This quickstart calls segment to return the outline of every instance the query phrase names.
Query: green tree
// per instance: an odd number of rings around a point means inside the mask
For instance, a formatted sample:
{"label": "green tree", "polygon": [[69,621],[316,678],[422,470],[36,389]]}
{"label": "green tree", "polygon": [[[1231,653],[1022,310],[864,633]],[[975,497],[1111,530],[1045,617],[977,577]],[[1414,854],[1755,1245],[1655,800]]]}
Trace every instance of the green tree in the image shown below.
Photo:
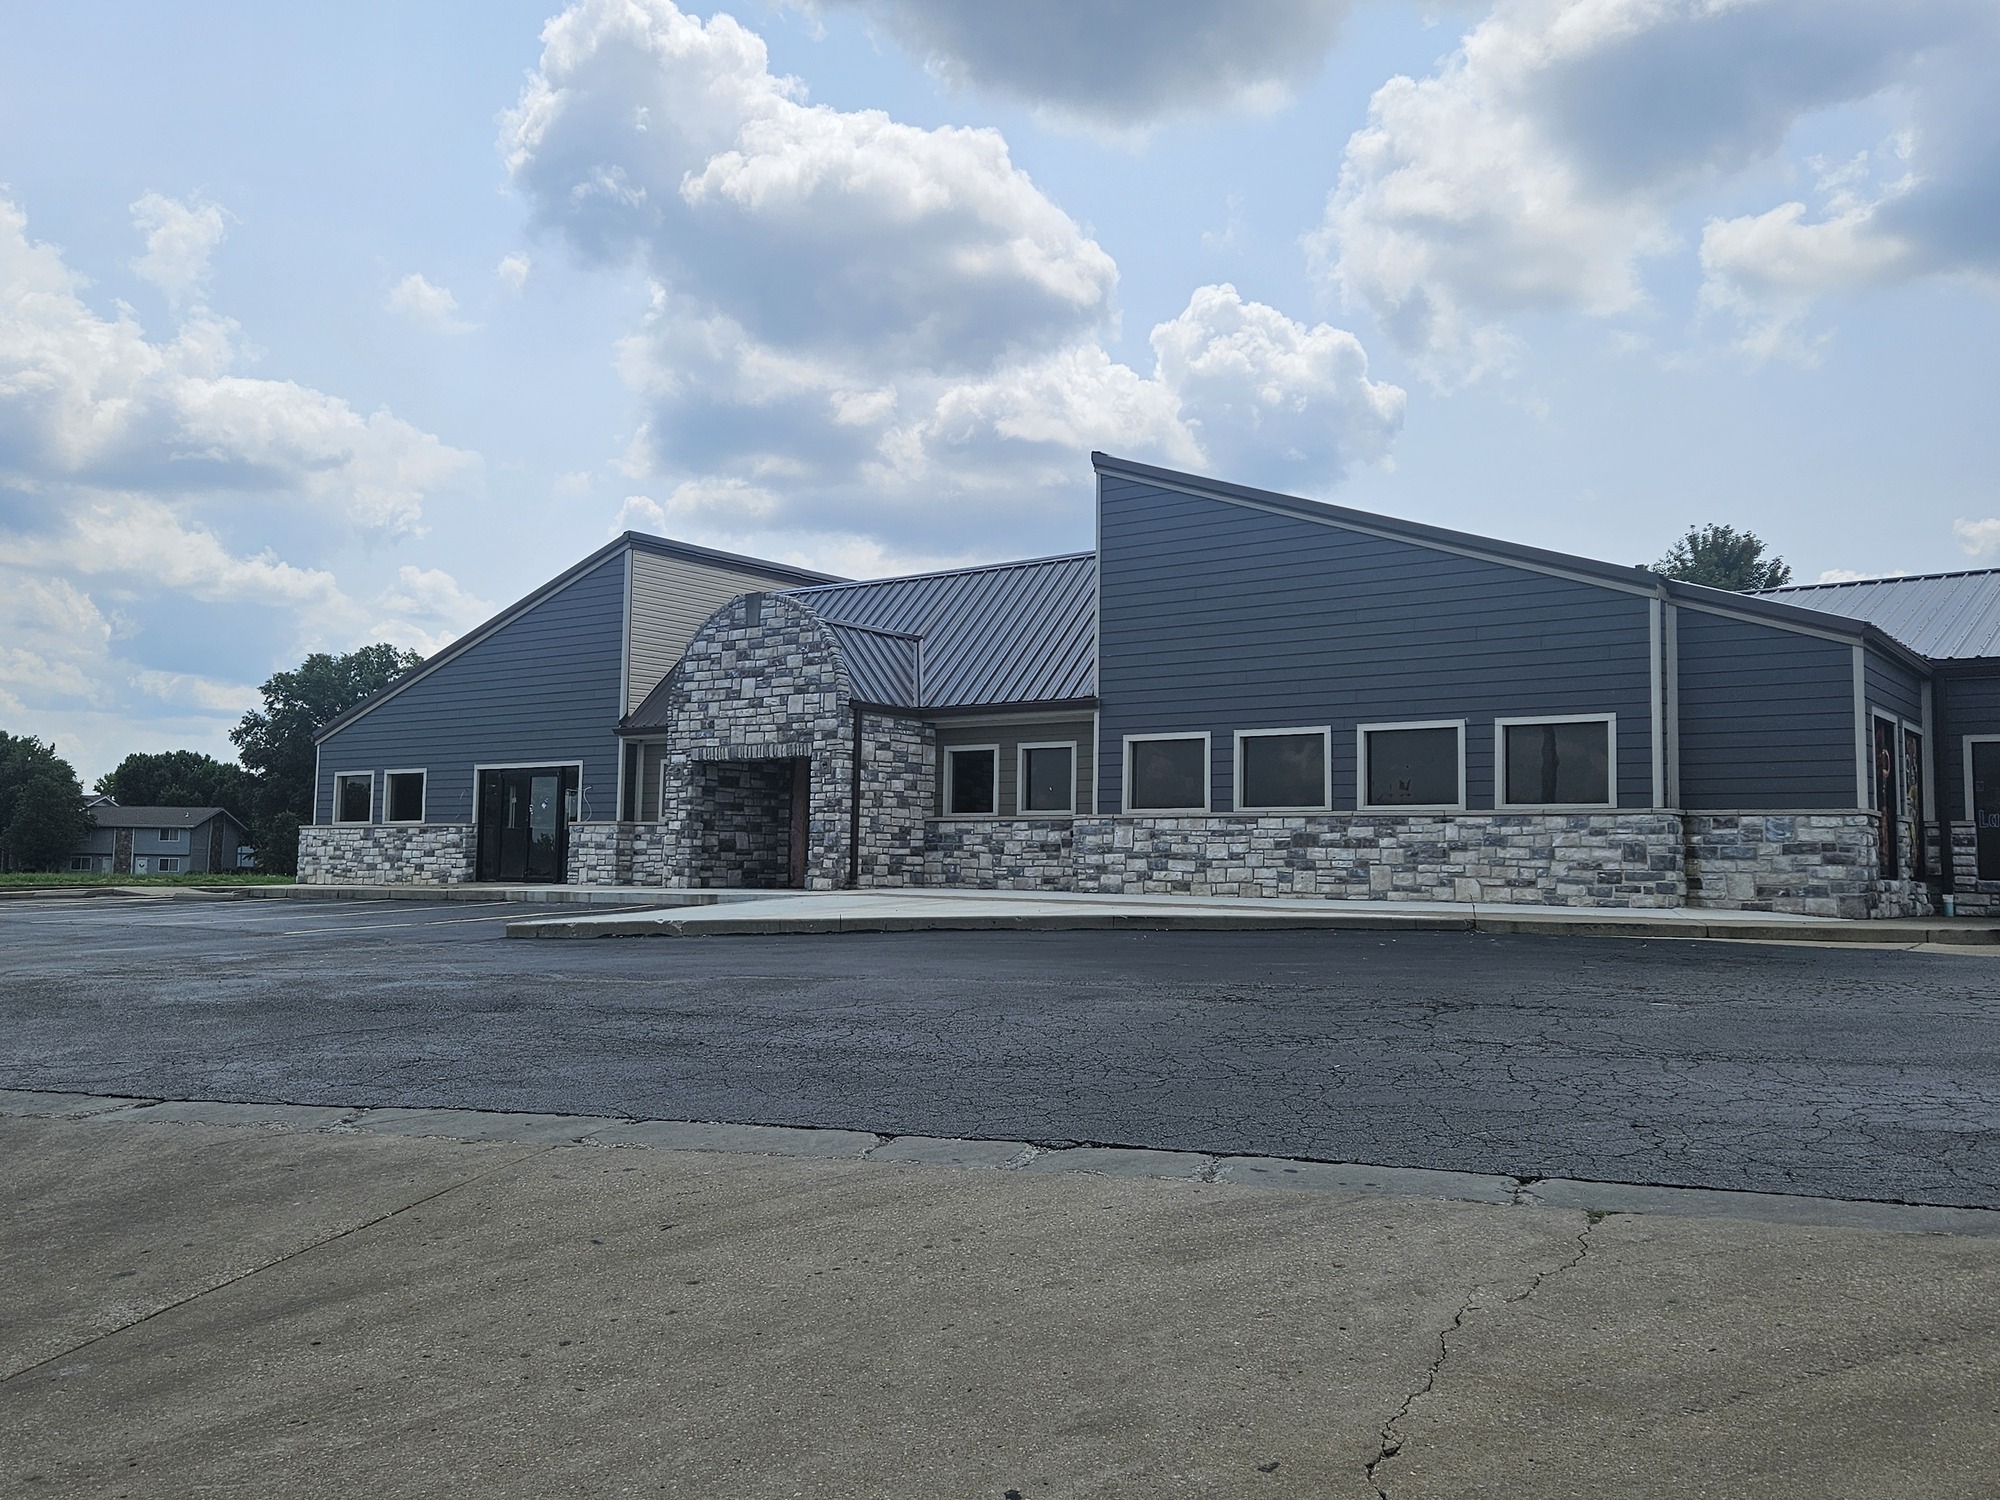
{"label": "green tree", "polygon": [[86,808],[82,788],[73,768],[56,754],[54,746],[30,737],[17,737],[0,730],[0,868],[47,870],[59,868],[95,824]]}
{"label": "green tree", "polygon": [[1715,524],[1690,528],[1653,568],[1667,577],[1719,589],[1740,592],[1779,587],[1791,582],[1791,569],[1780,557],[1765,558],[1766,544],[1751,532],[1740,532],[1728,525]]}
{"label": "green tree", "polygon": [[113,771],[99,778],[95,789],[127,806],[222,807],[249,827],[256,784],[244,768],[199,752],[181,750],[163,752],[128,754]]}
{"label": "green tree", "polygon": [[345,654],[313,653],[294,671],[276,673],[260,687],[265,706],[247,713],[230,735],[244,767],[257,779],[250,823],[260,869],[274,873],[296,873],[298,829],[313,817],[315,758],[314,736],[319,728],[421,662],[420,654],[377,643]]}

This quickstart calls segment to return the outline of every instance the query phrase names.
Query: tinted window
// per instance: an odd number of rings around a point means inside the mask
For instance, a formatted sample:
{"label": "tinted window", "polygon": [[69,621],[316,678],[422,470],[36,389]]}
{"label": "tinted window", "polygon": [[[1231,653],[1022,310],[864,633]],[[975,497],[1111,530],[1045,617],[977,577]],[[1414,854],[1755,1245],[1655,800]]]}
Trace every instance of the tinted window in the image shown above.
{"label": "tinted window", "polygon": [[1505,731],[1505,800],[1512,804],[1606,804],[1610,803],[1609,725],[1603,722],[1568,723],[1506,726]]}
{"label": "tinted window", "polygon": [[1139,741],[1131,744],[1130,805],[1133,809],[1198,809],[1206,806],[1207,761],[1206,746],[1202,738]]}
{"label": "tinted window", "polygon": [[2000,742],[1975,742],[1970,746],[1972,781],[1972,814],[1976,830],[1976,873],[1979,880],[2000,880]]}
{"label": "tinted window", "polygon": [[371,814],[371,778],[364,776],[343,776],[337,781],[335,818],[339,822],[367,822]]}
{"label": "tinted window", "polygon": [[1238,790],[1240,808],[1318,808],[1326,804],[1326,747],[1324,734],[1249,735],[1241,740],[1242,787]]}
{"label": "tinted window", "polygon": [[1460,729],[1453,727],[1367,731],[1366,737],[1366,798],[1370,806],[1456,805],[1459,801]]}
{"label": "tinted window", "polygon": [[948,751],[948,811],[957,814],[991,814],[995,812],[994,791],[996,752],[990,749]]}
{"label": "tinted window", "polygon": [[1023,784],[1021,790],[1022,811],[1072,811],[1074,781],[1073,750],[1070,746],[1029,748],[1022,752]]}
{"label": "tinted window", "polygon": [[394,822],[420,822],[423,816],[424,778],[423,773],[402,773],[389,775],[386,779],[386,820]]}

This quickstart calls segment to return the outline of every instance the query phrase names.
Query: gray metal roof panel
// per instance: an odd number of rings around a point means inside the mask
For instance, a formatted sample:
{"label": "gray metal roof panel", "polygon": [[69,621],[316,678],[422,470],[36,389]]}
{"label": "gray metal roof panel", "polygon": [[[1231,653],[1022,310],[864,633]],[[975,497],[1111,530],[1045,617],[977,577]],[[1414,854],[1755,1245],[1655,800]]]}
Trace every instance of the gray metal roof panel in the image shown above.
{"label": "gray metal roof panel", "polygon": [[1934,660],[2000,657],[2000,571],[1992,569],[1791,586],[1760,592],[1756,597],[1793,604],[1870,623],[1911,650]]}
{"label": "gray metal roof panel", "polygon": [[851,584],[835,584],[787,591],[831,624],[846,623],[922,636],[922,708],[950,708],[1087,699],[1095,695],[1095,554],[1083,553]]}
{"label": "gray metal roof panel", "polygon": [[909,634],[879,630],[846,622],[827,621],[827,627],[845,658],[854,697],[863,703],[912,708],[919,706],[921,691],[920,638]]}

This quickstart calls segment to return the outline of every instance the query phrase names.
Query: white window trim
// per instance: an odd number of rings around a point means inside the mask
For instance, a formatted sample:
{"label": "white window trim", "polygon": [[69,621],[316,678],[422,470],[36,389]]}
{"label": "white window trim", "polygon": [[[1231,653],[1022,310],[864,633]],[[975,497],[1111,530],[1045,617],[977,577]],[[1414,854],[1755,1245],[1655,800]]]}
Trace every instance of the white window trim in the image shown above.
{"label": "white window trim", "polygon": [[[1124,736],[1121,771],[1121,810],[1123,815],[1146,817],[1209,813],[1212,800],[1212,746],[1210,732],[1153,733]],[[1199,806],[1134,808],[1131,801],[1133,786],[1133,746],[1139,743],[1186,740],[1198,739],[1202,745],[1204,775],[1202,780],[1203,800]]]}
{"label": "white window trim", "polygon": [[153,857],[159,873],[183,873],[180,867],[184,856],[160,854]]}
{"label": "white window trim", "polygon": [[[332,823],[344,826],[361,826],[375,823],[375,773],[371,770],[349,770],[333,772],[331,819]],[[345,820],[341,818],[341,786],[344,779],[367,778],[369,786],[369,812],[365,820]]]}
{"label": "white window trim", "polygon": [[[1078,742],[1071,741],[1023,742],[1017,744],[1016,812],[1019,817],[1072,817],[1076,815],[1078,771],[1079,763]],[[1060,809],[1028,809],[1025,800],[1027,751],[1053,749],[1069,749],[1071,759],[1068,806]]]}
{"label": "white window trim", "polygon": [[[382,797],[383,811],[382,821],[385,825],[406,827],[422,825],[426,821],[428,808],[428,771],[426,767],[389,768],[382,771],[383,785]],[[388,815],[390,811],[390,800],[388,780],[391,776],[415,775],[422,778],[422,790],[420,796],[419,817],[414,820],[392,820]]]}
{"label": "white window trim", "polygon": [[[1418,721],[1393,721],[1362,723],[1356,726],[1356,809],[1363,812],[1464,812],[1467,804],[1467,721],[1461,718]],[[1450,803],[1424,804],[1373,804],[1367,800],[1368,784],[1367,737],[1371,732],[1410,730],[1433,730],[1450,729],[1456,731],[1458,748],[1457,801]]]}
{"label": "white window trim", "polygon": [[[976,818],[998,818],[1001,814],[999,787],[1000,745],[996,742],[988,744],[951,745],[944,747],[944,775],[942,799],[945,817]],[[951,758],[957,754],[991,752],[992,759],[991,811],[986,813],[957,812],[952,807],[952,790],[954,783]]]}
{"label": "white window trim", "polygon": [[1977,829],[1974,795],[1973,762],[1973,745],[1978,744],[2000,744],[2000,734],[1962,735],[1963,800],[1962,805],[1962,823]]}
{"label": "white window trim", "polygon": [[[1328,812],[1332,805],[1331,726],[1305,726],[1293,728],[1238,730],[1234,732],[1232,803],[1236,812],[1265,814]],[[1244,801],[1244,743],[1246,739],[1289,736],[1299,737],[1317,735],[1322,740],[1322,798],[1317,804],[1252,806]]]}
{"label": "white window trim", "polygon": [[[1494,722],[1494,806],[1496,810],[1558,813],[1562,812],[1615,810],[1618,806],[1619,776],[1617,717],[1614,713],[1599,714],[1566,714],[1496,718]],[[1607,727],[1607,781],[1608,801],[1589,803],[1513,803],[1506,799],[1505,732],[1510,727],[1566,723],[1604,723]]]}
{"label": "white window trim", "polygon": [[184,828],[155,828],[156,840],[160,845],[177,849],[186,847],[188,842],[188,830]]}

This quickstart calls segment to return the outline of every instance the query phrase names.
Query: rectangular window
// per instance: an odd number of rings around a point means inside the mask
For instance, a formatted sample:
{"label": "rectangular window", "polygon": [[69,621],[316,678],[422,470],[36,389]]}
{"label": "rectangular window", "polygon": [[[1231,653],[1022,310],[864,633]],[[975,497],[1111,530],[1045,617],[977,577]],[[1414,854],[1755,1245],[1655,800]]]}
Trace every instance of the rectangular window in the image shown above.
{"label": "rectangular window", "polygon": [[424,770],[386,772],[384,777],[385,823],[419,823],[423,822],[427,775]]}
{"label": "rectangular window", "polygon": [[336,776],[334,791],[334,820],[338,823],[366,823],[372,820],[373,773],[343,773]]}
{"label": "rectangular window", "polygon": [[1330,808],[1329,752],[1330,728],[1240,731],[1236,733],[1236,808],[1243,811],[1315,811]]}
{"label": "rectangular window", "polygon": [[1968,738],[1966,749],[1968,809],[1975,827],[1976,879],[1983,881],[2000,881],[2000,738]]}
{"label": "rectangular window", "polygon": [[994,815],[998,809],[998,745],[970,747],[949,747],[945,753],[945,811],[948,815],[973,816]]}
{"label": "rectangular window", "polygon": [[1073,814],[1075,805],[1075,772],[1076,748],[1073,742],[1042,744],[1023,744],[1019,746],[1019,809],[1022,814],[1039,813]]}
{"label": "rectangular window", "polygon": [[1205,735],[1125,737],[1125,781],[1126,811],[1206,812],[1208,807],[1209,773],[1209,736]]}
{"label": "rectangular window", "polygon": [[69,859],[68,869],[72,872],[89,872],[95,870],[95,858],[88,856],[74,856]]}
{"label": "rectangular window", "polygon": [[183,860],[177,856],[161,856],[156,860],[158,873],[177,873],[181,871]]}
{"label": "rectangular window", "polygon": [[157,830],[157,838],[160,844],[167,847],[181,847],[185,845],[188,830],[179,828]]}
{"label": "rectangular window", "polygon": [[1361,806],[1365,809],[1458,809],[1464,806],[1464,721],[1434,721],[1360,726],[1359,743]]}
{"label": "rectangular window", "polygon": [[1495,805],[1506,807],[1566,806],[1608,807],[1614,805],[1615,719],[1609,715],[1569,719],[1545,718],[1496,720],[1496,753],[1502,785]]}

